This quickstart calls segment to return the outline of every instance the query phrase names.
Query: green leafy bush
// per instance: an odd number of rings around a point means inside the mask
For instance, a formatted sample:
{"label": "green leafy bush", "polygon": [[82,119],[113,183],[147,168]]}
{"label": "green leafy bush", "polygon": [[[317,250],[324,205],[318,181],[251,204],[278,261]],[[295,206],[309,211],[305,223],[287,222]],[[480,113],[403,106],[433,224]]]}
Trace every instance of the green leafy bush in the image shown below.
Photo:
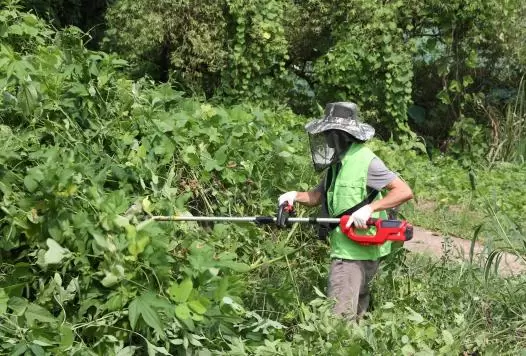
{"label": "green leafy bush", "polygon": [[321,101],[342,101],[351,100],[358,104],[365,120],[374,124],[382,137],[387,138],[394,132],[396,136],[407,131],[407,108],[411,100],[413,71],[411,62],[412,44],[403,40],[403,30],[397,27],[396,18],[396,6],[378,7],[374,1],[359,1],[349,9],[344,8],[340,11],[348,10],[344,20],[334,32],[337,42],[328,52],[317,60],[314,67],[314,75],[316,79],[316,88]]}
{"label": "green leafy bush", "polygon": [[[386,268],[377,281],[377,307],[362,324],[350,326],[331,315],[329,302],[322,296],[327,274],[327,245],[314,241],[311,228],[295,225],[290,232],[251,225],[153,223],[149,218],[152,214],[237,215],[273,214],[278,193],[293,188],[305,189],[315,184],[302,128],[305,120],[285,110],[273,112],[246,105],[226,107],[188,99],[168,85],[157,85],[146,79],[131,81],[120,72],[127,63],[114,56],[84,49],[81,32],[73,27],[55,33],[36,17],[9,9],[0,10],[4,22],[0,55],[0,276],[0,346],[2,355],[38,355],[227,354],[308,354],[317,353],[348,354],[349,350],[367,354],[437,350],[443,354],[465,351],[518,351],[525,344],[506,335],[524,334],[523,303],[516,295],[521,282],[498,280],[492,285],[483,285],[478,278],[448,265],[436,267],[418,260]],[[408,160],[416,160],[415,143],[407,141]],[[397,148],[393,142],[384,148],[385,155]],[[401,155],[397,167],[406,166]]]}
{"label": "green leafy bush", "polygon": [[[7,39],[2,46],[0,70],[4,75],[1,136],[1,208],[0,217],[2,274],[0,279],[2,328],[0,332],[5,353],[107,353],[130,352],[139,347],[163,353],[212,347],[220,335],[239,336],[250,331],[249,325],[268,320],[243,307],[244,287],[250,265],[265,262],[269,257],[292,249],[270,243],[275,233],[251,226],[230,231],[216,224],[212,234],[192,225],[154,224],[143,221],[130,206],[140,206],[141,213],[256,214],[275,207],[273,197],[305,171],[308,159],[291,159],[294,153],[304,148],[304,140],[292,130],[302,125],[301,119],[286,112],[276,114],[254,109],[215,107],[185,98],[166,85],[157,87],[146,81],[131,82],[118,73],[124,62],[101,52],[88,52],[81,44],[79,32],[72,28],[58,33],[37,31],[46,27],[37,19],[28,24],[25,15],[12,11],[2,11],[1,15],[23,27],[20,31],[13,24],[4,34]],[[280,333],[280,323],[269,321],[268,333]]]}

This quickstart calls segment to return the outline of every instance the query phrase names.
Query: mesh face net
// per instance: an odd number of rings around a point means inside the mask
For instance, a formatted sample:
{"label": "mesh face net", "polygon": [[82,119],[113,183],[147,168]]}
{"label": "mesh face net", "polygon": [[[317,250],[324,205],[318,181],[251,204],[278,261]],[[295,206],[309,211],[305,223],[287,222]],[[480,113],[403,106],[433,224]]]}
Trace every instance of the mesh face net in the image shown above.
{"label": "mesh face net", "polygon": [[333,159],[335,156],[335,149],[328,146],[326,138],[324,133],[314,134],[316,135],[309,134],[309,139],[312,159],[315,171],[319,172],[322,171],[333,163]]}
{"label": "mesh face net", "polygon": [[309,139],[312,158],[315,171],[319,172],[330,166],[330,165],[339,161],[353,142],[357,140],[345,132],[338,130],[327,130],[329,131],[324,131],[318,134],[309,134]]}

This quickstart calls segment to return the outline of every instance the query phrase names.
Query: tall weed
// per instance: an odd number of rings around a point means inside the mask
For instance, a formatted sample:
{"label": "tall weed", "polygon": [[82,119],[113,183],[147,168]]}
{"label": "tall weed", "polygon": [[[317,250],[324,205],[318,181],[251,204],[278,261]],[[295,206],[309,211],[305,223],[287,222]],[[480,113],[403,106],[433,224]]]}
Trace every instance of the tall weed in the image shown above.
{"label": "tall weed", "polygon": [[507,257],[514,256],[516,261],[526,265],[526,236],[523,232],[520,225],[509,218],[506,214],[502,212],[487,199],[485,200],[486,213],[486,218],[484,223],[480,225],[474,232],[471,247],[472,250],[481,231],[486,231],[485,248],[487,255],[487,259],[484,268],[485,277],[487,281],[491,273],[496,273],[503,257]]}
{"label": "tall weed", "polygon": [[498,161],[524,163],[526,158],[526,106],[525,75],[520,80],[516,96],[512,101],[507,104],[504,113],[492,106],[482,107],[491,123],[492,129],[492,144],[487,156],[489,161],[493,164]]}

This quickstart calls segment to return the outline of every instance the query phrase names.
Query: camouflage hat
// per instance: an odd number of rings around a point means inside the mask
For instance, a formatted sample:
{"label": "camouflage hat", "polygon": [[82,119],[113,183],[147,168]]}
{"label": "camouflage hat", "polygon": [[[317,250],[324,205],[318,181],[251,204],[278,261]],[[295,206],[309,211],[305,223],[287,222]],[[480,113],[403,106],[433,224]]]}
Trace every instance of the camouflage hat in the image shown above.
{"label": "camouflage hat", "polygon": [[358,108],[356,104],[351,102],[338,102],[326,104],[324,117],[320,119],[314,120],[305,125],[306,130],[310,135],[315,135],[328,130],[334,129],[346,132],[357,139],[362,141],[366,141],[372,138],[375,133],[375,129],[368,124],[359,121],[358,114]]}

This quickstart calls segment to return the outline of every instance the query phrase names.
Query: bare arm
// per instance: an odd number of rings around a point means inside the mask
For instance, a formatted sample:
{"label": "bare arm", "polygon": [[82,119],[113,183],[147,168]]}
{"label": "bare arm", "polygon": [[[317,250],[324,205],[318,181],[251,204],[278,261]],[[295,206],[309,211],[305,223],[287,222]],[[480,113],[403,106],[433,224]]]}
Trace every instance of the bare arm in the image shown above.
{"label": "bare arm", "polygon": [[372,202],[370,206],[373,212],[385,210],[400,205],[405,202],[413,198],[413,194],[411,189],[404,181],[399,178],[395,178],[392,182],[384,187],[389,191],[382,199]]}
{"label": "bare arm", "polygon": [[317,189],[315,189],[310,191],[304,192],[298,192],[296,198],[296,202],[300,203],[300,204],[312,207],[321,204],[322,194],[322,192]]}

